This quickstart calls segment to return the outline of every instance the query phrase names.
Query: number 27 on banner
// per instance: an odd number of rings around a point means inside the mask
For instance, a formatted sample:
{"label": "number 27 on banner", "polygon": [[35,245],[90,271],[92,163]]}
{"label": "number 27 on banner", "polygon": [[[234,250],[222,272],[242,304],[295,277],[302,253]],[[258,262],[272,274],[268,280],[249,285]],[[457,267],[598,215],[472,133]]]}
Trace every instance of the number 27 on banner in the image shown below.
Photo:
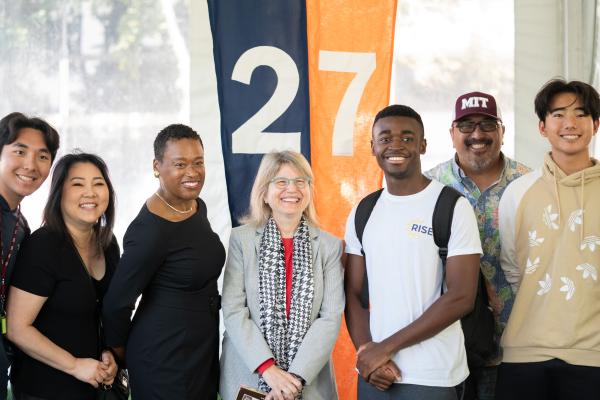
{"label": "number 27 on banner", "polygon": [[[284,50],[271,46],[258,46],[248,50],[241,55],[233,68],[232,79],[248,85],[254,70],[260,66],[270,66],[277,76],[277,84],[271,97],[257,112],[232,133],[232,153],[263,154],[275,149],[291,149],[300,152],[300,132],[265,132],[264,130],[286,111],[296,96],[300,81],[298,70],[294,61]],[[353,152],[353,130],[356,113],[366,85],[376,68],[376,57],[374,53],[325,51],[321,50],[319,54],[319,69],[325,71],[355,73],[339,105],[334,124],[332,146],[332,154],[339,156],[351,156]]]}

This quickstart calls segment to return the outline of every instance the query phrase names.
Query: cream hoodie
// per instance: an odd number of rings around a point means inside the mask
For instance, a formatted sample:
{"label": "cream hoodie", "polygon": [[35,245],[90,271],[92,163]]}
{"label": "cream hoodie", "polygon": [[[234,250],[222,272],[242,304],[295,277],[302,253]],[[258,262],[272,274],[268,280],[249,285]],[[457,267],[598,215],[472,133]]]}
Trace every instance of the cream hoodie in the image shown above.
{"label": "cream hoodie", "polygon": [[535,362],[558,358],[571,364],[600,367],[600,198],[600,165],[597,160],[593,160],[594,165],[581,171],[568,176],[556,165],[548,153],[542,168],[525,175],[511,183],[504,193],[499,206],[499,224],[501,243],[501,265],[516,294],[515,302],[501,341],[504,352],[503,362]]}

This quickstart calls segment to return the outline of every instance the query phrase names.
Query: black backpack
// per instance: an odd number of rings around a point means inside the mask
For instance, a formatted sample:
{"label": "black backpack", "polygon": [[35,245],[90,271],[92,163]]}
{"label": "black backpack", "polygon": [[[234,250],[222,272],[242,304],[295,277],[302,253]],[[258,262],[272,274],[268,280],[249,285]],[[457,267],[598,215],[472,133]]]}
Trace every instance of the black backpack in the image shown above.
{"label": "black backpack", "polygon": [[[488,361],[494,356],[496,349],[494,338],[495,324],[492,312],[488,306],[488,297],[484,284],[484,280],[480,269],[479,273],[477,294],[473,311],[461,319],[461,324],[463,331],[468,364],[470,368],[476,368],[486,366]],[[445,269],[454,208],[457,201],[462,195],[454,189],[448,186],[444,186],[437,200],[432,217],[432,224],[434,240],[438,248],[438,252],[442,261],[444,277],[442,281],[441,293],[443,294],[443,287],[445,280]],[[363,198],[357,206],[354,220],[356,234],[361,245],[363,233],[367,222],[373,209],[383,190],[379,189]],[[361,293],[361,303],[364,308],[369,308],[368,278],[366,268]],[[363,256],[365,251],[361,249]]]}

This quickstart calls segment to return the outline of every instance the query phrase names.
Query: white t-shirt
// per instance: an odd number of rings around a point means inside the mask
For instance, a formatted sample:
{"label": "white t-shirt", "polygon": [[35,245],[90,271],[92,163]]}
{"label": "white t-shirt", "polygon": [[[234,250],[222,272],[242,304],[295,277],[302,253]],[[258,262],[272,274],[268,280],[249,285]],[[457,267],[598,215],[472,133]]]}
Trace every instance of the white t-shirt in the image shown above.
{"label": "white t-shirt", "polygon": [[[406,196],[393,196],[385,188],[374,208],[363,233],[363,241],[369,285],[370,315],[370,328],[373,341],[380,342],[416,320],[439,298],[443,275],[442,264],[433,238],[432,217],[435,204],[443,185],[437,181],[433,180],[422,192]],[[457,321],[433,337],[400,351],[392,358],[402,372],[402,383],[446,387],[457,385],[469,376],[460,321]],[[448,249],[448,258],[458,255],[482,253],[478,227],[472,207],[466,199],[461,197],[455,207]],[[355,206],[347,219],[345,239],[347,253],[361,256],[361,246],[356,235],[354,223]]]}

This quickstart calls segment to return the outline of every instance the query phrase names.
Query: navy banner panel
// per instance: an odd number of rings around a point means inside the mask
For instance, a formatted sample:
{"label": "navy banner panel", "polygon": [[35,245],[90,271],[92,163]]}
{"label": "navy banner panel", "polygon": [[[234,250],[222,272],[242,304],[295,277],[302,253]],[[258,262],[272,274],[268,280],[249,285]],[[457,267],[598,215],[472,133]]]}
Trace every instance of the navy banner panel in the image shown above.
{"label": "navy banner panel", "polygon": [[291,0],[280,1],[236,0],[208,0],[213,42],[221,120],[221,137],[230,209],[233,226],[239,225],[238,218],[246,214],[252,185],[263,154],[273,150],[293,150],[302,152],[310,162],[308,76],[305,1]]}

